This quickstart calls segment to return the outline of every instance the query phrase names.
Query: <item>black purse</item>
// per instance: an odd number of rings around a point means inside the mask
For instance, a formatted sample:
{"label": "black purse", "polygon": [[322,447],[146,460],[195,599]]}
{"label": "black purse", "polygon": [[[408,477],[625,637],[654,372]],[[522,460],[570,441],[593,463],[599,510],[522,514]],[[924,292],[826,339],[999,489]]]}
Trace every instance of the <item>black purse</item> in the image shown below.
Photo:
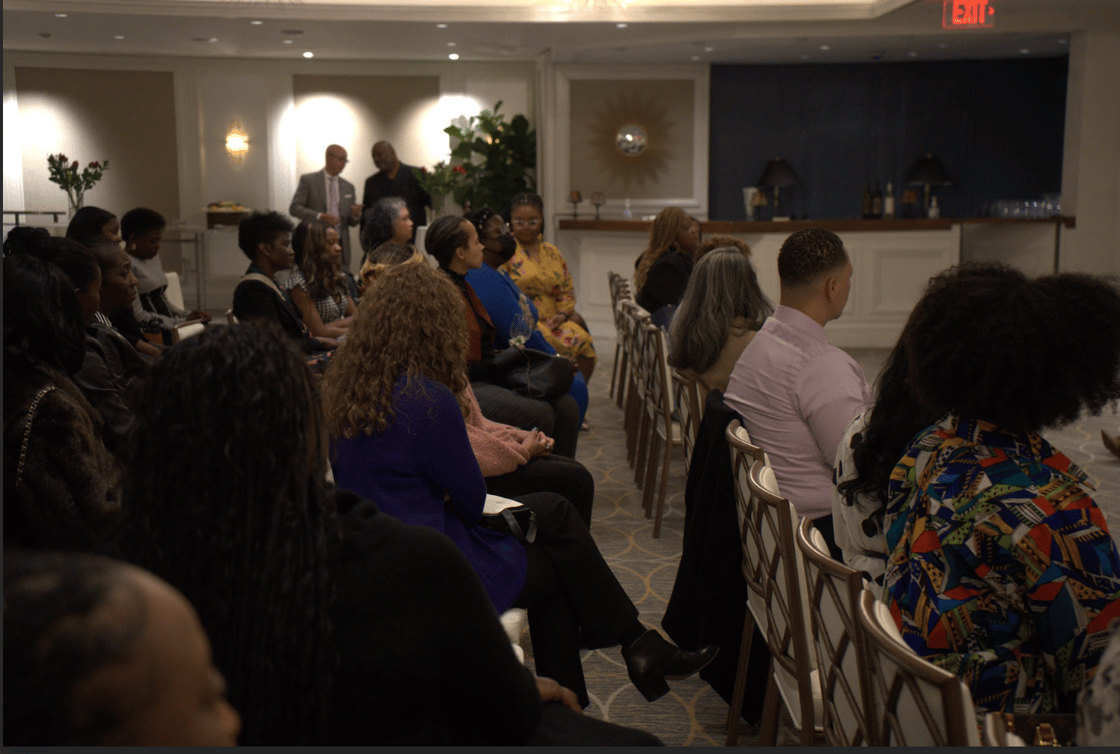
{"label": "black purse", "polygon": [[497,353],[493,360],[493,383],[507,388],[520,395],[543,399],[557,397],[565,394],[570,390],[573,379],[573,367],[571,362],[563,357],[549,354],[542,351],[530,348],[511,346]]}
{"label": "black purse", "polygon": [[531,509],[523,505],[519,505],[506,508],[496,513],[483,513],[480,520],[479,525],[489,530],[513,536],[523,544],[532,544],[535,539],[537,530],[535,514]]}

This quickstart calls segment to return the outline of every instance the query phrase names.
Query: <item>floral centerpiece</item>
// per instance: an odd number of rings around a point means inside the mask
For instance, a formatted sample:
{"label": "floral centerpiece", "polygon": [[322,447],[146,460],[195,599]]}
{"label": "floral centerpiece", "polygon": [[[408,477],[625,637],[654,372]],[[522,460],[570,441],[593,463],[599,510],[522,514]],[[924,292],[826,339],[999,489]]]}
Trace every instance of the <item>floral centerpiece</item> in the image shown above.
{"label": "floral centerpiece", "polygon": [[452,166],[447,161],[439,161],[430,171],[425,168],[412,168],[412,172],[423,190],[431,196],[433,213],[436,217],[441,214],[445,198],[458,186],[462,178],[466,173],[466,169],[461,165]]}
{"label": "floral centerpiece", "polygon": [[66,191],[71,214],[83,206],[83,200],[85,191],[92,189],[103,176],[103,172],[109,168],[108,160],[90,162],[80,174],[78,160],[70,162],[64,154],[60,153],[56,155],[48,155],[49,180],[59,185]]}

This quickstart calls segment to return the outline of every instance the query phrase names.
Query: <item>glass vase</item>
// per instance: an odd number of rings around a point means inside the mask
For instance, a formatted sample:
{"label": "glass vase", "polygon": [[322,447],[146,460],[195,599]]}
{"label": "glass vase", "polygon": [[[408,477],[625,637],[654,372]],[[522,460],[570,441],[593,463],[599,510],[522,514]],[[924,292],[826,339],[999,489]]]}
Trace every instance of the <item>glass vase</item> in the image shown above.
{"label": "glass vase", "polygon": [[81,193],[72,193],[68,192],[68,219],[73,219],[74,216],[77,210],[83,206],[83,197]]}

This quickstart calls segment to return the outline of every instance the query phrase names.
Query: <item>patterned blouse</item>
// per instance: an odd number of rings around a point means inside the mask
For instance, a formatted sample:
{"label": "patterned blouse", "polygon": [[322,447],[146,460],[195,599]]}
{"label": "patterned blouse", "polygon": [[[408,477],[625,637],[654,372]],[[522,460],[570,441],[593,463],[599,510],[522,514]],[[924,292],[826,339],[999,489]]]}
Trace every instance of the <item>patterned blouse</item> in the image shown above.
{"label": "patterned blouse", "polygon": [[1109,637],[1109,624],[1120,615],[1120,557],[1101,512],[1087,492],[1087,475],[1036,433],[1007,433],[986,422],[949,416],[918,434],[892,474],[884,520],[888,558],[885,585],[891,610],[907,643],[921,655],[962,677],[969,686],[980,715],[986,710],[1031,713],[1073,710],[1077,695],[1092,676]]}
{"label": "patterned blouse", "polygon": [[558,313],[563,312],[570,317],[575,311],[574,285],[566,261],[555,245],[541,241],[538,261],[532,260],[519,243],[514,255],[501,269],[509,275],[523,292],[529,296],[538,309],[539,317],[537,328],[558,353],[568,358],[579,356],[595,359],[596,355],[590,334],[574,322],[565,321],[555,330],[548,330],[544,324]]}
{"label": "patterned blouse", "polygon": [[348,304],[347,297],[337,290],[333,296],[316,285],[312,291],[302,272],[297,268],[293,268],[289,277],[285,284],[285,289],[289,291],[297,287],[302,288],[312,299],[319,315],[324,325],[343,318]]}

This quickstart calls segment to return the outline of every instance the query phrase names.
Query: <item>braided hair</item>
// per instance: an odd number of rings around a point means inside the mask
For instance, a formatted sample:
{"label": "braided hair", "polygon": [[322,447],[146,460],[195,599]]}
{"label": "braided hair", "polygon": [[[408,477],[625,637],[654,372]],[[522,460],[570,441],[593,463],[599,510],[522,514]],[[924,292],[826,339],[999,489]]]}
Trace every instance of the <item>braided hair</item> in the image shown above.
{"label": "braided hair", "polygon": [[133,560],[180,590],[195,607],[212,642],[215,664],[228,680],[230,700],[243,716],[242,742],[247,745],[322,744],[326,739],[327,707],[335,663],[330,612],[334,591],[326,559],[329,540],[338,535],[336,509],[325,482],[326,454],[321,433],[322,413],[309,370],[276,325],[215,327],[172,348],[157,362],[139,400],[134,442],[129,452],[124,497],[135,523]]}
{"label": "braided hair", "polygon": [[150,700],[143,694],[128,696],[80,693],[82,684],[101,669],[127,662],[134,640],[141,634],[146,622],[145,605],[135,586],[120,576],[125,564],[96,555],[11,549],[4,551],[4,699],[4,744],[16,746],[81,746],[125,744],[119,728],[128,716]]}

